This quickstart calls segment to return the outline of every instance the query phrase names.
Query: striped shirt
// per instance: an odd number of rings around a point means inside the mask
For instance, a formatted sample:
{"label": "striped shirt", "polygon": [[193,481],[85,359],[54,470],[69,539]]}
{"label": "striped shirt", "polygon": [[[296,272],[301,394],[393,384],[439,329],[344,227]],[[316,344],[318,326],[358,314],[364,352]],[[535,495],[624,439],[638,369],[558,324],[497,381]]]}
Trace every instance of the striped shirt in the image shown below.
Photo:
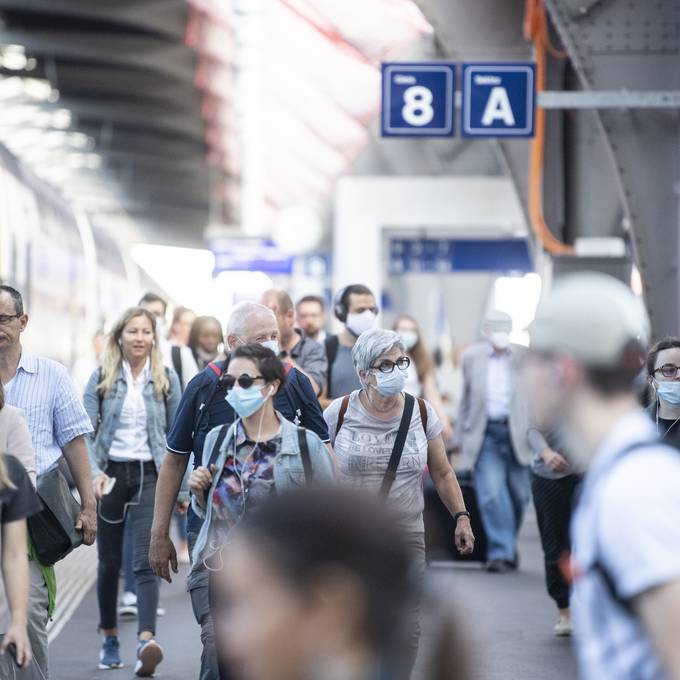
{"label": "striped shirt", "polygon": [[4,386],[7,403],[24,411],[35,451],[37,472],[38,476],[49,470],[62,457],[62,448],[77,437],[92,432],[92,426],[66,368],[59,363],[47,358],[34,355],[22,349],[22,354],[14,377]]}

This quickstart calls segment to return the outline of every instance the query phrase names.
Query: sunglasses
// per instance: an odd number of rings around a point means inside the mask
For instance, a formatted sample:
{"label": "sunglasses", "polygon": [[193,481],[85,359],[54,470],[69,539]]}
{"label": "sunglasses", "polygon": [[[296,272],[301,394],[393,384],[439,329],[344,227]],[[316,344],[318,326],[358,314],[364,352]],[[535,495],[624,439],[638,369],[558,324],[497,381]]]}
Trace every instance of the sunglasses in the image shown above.
{"label": "sunglasses", "polygon": [[265,380],[265,377],[259,375],[253,376],[244,373],[237,378],[231,375],[225,375],[222,380],[223,385],[225,385],[227,391],[231,390],[237,383],[241,388],[246,389],[250,388],[257,380]]}
{"label": "sunglasses", "polygon": [[654,374],[661,373],[664,377],[669,378],[676,378],[680,370],[680,366],[675,365],[671,364],[664,364],[664,365],[654,370]]}

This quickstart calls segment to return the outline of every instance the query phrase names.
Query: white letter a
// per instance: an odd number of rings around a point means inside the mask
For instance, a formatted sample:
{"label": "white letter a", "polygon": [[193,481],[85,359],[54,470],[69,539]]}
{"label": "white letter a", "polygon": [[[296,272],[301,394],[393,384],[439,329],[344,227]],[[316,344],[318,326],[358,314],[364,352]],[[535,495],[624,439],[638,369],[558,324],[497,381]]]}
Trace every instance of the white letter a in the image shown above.
{"label": "white letter a", "polygon": [[509,100],[507,92],[505,88],[498,86],[492,88],[481,120],[482,126],[488,126],[492,125],[494,121],[499,120],[508,126],[515,126],[515,120]]}

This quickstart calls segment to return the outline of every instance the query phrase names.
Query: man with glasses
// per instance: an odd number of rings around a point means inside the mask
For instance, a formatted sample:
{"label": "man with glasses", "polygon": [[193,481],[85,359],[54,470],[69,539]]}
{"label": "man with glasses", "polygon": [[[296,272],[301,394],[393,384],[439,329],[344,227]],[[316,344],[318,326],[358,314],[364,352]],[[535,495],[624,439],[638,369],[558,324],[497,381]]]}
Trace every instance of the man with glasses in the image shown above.
{"label": "man with glasses", "polygon": [[[164,459],[158,478],[149,562],[157,575],[171,582],[171,569],[177,574],[177,555],[169,535],[170,518],[192,451],[196,468],[200,462],[207,433],[216,426],[233,423],[237,415],[225,399],[230,379],[222,375],[225,362],[213,362],[190,381],[183,395],[167,440],[168,452]],[[295,368],[289,365],[286,383],[273,400],[275,408],[284,418],[316,433],[324,443],[329,442],[328,431],[315,394],[309,380]],[[276,316],[265,306],[254,303],[241,303],[234,308],[227,325],[226,340],[229,349],[250,344],[261,344],[279,355],[279,333]],[[217,680],[219,676],[214,645],[214,632],[209,610],[208,580],[206,571],[194,571],[188,586],[196,619],[202,629],[203,652],[201,666],[200,680]],[[187,529],[190,554],[201,528],[202,520],[190,509],[188,514]]]}
{"label": "man with glasses", "polygon": [[[39,486],[41,475],[54,469],[64,457],[80,496],[81,510],[74,527],[83,531],[84,544],[93,545],[96,534],[96,509],[91,480],[91,471],[84,436],[92,431],[91,424],[66,368],[53,360],[29,353],[22,346],[21,337],[29,321],[20,292],[8,285],[0,285],[0,379],[4,387],[7,403],[23,410],[26,415],[36,459],[36,468]],[[29,633],[34,660],[30,669],[20,672],[22,678],[48,678],[48,643],[46,627],[54,601],[56,585],[52,568],[44,568],[34,559],[30,560]]]}
{"label": "man with glasses", "polygon": [[[426,465],[441,500],[454,518],[455,534],[452,538],[459,551],[465,555],[474,548],[474,538],[461,491],[448,459],[442,436],[443,427],[431,405],[404,392],[409,362],[401,337],[394,331],[374,329],[363,332],[355,344],[352,353],[353,365],[362,388],[334,402],[324,413],[336,454],[339,481],[383,497],[396,514],[412,548],[419,577],[423,577],[425,565],[425,548],[423,515],[424,499],[422,480]],[[415,625],[412,645],[403,664],[406,669],[415,659],[418,643],[418,629]]]}
{"label": "man with glasses", "polygon": [[647,357],[646,364],[647,383],[653,397],[650,407],[650,414],[655,424],[658,435],[668,443],[680,449],[680,338],[670,337],[660,341],[651,349]]}
{"label": "man with glasses", "polygon": [[464,383],[456,429],[456,437],[462,450],[462,458],[459,469],[472,471],[480,515],[487,539],[487,570],[492,573],[502,573],[518,568],[517,538],[530,494],[529,465],[533,459],[528,440],[527,402],[516,378],[525,348],[510,343],[512,321],[510,315],[494,310],[487,315],[483,324],[484,341],[473,346],[464,353],[462,361]]}

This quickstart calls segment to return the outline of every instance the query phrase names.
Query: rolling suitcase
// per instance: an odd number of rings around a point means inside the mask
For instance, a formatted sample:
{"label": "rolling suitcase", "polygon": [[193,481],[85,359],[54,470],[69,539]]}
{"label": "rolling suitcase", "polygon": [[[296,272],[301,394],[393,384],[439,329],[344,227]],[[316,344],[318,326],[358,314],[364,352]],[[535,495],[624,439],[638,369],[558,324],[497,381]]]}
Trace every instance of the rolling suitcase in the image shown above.
{"label": "rolling suitcase", "polygon": [[470,512],[472,529],[475,537],[475,547],[473,553],[464,556],[459,553],[454,544],[454,534],[455,528],[452,516],[439,497],[433,483],[428,474],[425,484],[425,510],[424,514],[425,528],[426,554],[428,562],[441,561],[486,562],[486,536],[481,521],[472,477],[472,473],[459,472],[457,475],[467,510]]}

